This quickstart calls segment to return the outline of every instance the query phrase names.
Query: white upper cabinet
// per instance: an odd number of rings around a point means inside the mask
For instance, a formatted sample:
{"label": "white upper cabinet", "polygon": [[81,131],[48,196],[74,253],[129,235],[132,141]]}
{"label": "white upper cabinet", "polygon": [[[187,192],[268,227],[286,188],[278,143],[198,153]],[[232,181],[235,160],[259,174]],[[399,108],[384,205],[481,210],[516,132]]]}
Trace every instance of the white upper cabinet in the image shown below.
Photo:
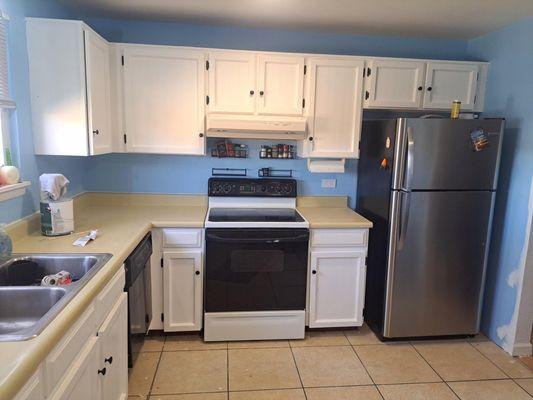
{"label": "white upper cabinet", "polygon": [[352,158],[358,156],[358,147],[362,116],[362,101],[364,60],[344,59],[312,58],[308,61],[309,81],[307,92],[308,106],[308,139],[305,143],[305,154],[310,157],[343,158]]}
{"label": "white upper cabinet", "polygon": [[209,78],[209,101],[208,112],[233,113],[240,113],[251,114],[255,112],[255,100],[258,95],[256,92],[256,54],[247,52],[210,52],[208,72]]}
{"label": "white upper cabinet", "polygon": [[304,68],[305,64],[304,57],[279,55],[272,55],[260,54],[258,57],[258,113],[265,115],[302,115],[303,109],[303,100]]}
{"label": "white upper cabinet", "polygon": [[92,149],[92,154],[102,154],[112,152],[112,136],[110,118],[110,90],[111,86],[110,81],[110,53],[109,44],[99,36],[90,30],[85,30],[85,42],[87,77],[87,83],[88,89],[87,93],[88,103],[88,120],[90,133],[89,138]]}
{"label": "white upper cabinet", "polygon": [[110,81],[109,44],[87,26],[79,21],[40,19],[28,18],[26,27],[27,31],[27,41],[34,148],[36,154],[51,155],[71,155],[84,156],[112,152],[112,142],[110,124]]}
{"label": "white upper cabinet", "polygon": [[425,67],[425,62],[406,60],[376,59],[369,62],[366,72],[367,86],[365,92],[365,100],[364,104],[366,108],[406,108],[415,109],[420,107],[423,91]]}
{"label": "white upper cabinet", "polygon": [[427,66],[423,107],[430,109],[449,109],[453,101],[457,100],[461,101],[461,110],[473,110],[475,106],[479,65],[468,63],[440,62],[428,62]]}
{"label": "white upper cabinet", "polygon": [[126,150],[130,152],[179,154],[205,154],[204,120],[205,114],[205,54],[201,51],[172,47],[156,46],[128,45],[123,47],[124,64],[123,68],[124,116]]}

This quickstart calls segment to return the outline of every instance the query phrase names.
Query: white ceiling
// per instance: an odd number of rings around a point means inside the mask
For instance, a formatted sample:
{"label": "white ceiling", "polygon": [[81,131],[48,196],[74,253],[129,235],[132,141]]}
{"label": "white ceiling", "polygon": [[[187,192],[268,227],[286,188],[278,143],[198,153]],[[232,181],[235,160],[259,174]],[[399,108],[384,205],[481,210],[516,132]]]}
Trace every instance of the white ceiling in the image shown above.
{"label": "white ceiling", "polygon": [[214,24],[301,30],[309,30],[359,34],[417,36],[455,38],[473,38],[502,27],[524,18],[533,16],[533,0],[58,0],[64,4],[94,16],[104,17]]}

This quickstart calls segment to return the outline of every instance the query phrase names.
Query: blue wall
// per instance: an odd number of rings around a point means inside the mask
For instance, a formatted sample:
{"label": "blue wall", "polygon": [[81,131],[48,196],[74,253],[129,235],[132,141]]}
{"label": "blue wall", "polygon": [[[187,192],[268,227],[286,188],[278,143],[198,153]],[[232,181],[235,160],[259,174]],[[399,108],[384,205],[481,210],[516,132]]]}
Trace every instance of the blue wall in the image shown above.
{"label": "blue wall", "polygon": [[54,17],[69,18],[73,16],[64,9],[51,1],[37,0],[0,0],[0,9],[9,15],[9,52],[10,82],[11,96],[18,106],[10,115],[11,141],[13,152],[14,164],[20,168],[22,179],[32,181],[32,186],[23,197],[0,203],[0,222],[10,222],[32,213],[36,210],[39,197],[38,183],[38,176],[45,172],[58,172],[63,173],[71,179],[70,193],[77,193],[83,189],[83,175],[85,160],[77,157],[36,157],[33,153],[33,146],[30,107],[28,65],[24,16]]}
{"label": "blue wall", "polygon": [[497,200],[487,279],[486,292],[483,315],[483,329],[492,339],[505,348],[512,346],[514,340],[512,336],[513,318],[517,296],[517,288],[506,283],[514,271],[516,277],[523,274],[520,270],[521,256],[526,240],[528,207],[531,203],[530,194],[533,176],[533,44],[533,18],[524,21],[469,42],[469,52],[473,57],[491,61],[484,116],[505,116],[507,127],[504,140]]}

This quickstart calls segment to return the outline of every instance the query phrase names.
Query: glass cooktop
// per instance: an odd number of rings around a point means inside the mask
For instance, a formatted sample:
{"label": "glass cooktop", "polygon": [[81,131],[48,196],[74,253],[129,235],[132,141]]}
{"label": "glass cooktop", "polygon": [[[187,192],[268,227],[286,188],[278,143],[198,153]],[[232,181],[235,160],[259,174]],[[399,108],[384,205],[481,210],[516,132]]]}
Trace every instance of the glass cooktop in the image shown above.
{"label": "glass cooktop", "polygon": [[305,221],[301,215],[295,209],[289,208],[213,208],[210,210],[208,220],[212,222],[303,222]]}

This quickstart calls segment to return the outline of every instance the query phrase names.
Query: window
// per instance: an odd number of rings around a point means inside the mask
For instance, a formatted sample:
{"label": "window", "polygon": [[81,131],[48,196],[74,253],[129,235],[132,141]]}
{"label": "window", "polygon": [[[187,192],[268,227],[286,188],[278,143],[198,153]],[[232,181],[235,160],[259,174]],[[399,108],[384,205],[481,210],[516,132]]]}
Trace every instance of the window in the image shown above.
{"label": "window", "polygon": [[15,103],[11,99],[9,91],[8,60],[7,47],[8,25],[8,17],[0,10],[0,147],[2,151],[0,153],[0,165],[4,165],[6,163],[11,163],[9,145],[9,109],[15,107]]}

